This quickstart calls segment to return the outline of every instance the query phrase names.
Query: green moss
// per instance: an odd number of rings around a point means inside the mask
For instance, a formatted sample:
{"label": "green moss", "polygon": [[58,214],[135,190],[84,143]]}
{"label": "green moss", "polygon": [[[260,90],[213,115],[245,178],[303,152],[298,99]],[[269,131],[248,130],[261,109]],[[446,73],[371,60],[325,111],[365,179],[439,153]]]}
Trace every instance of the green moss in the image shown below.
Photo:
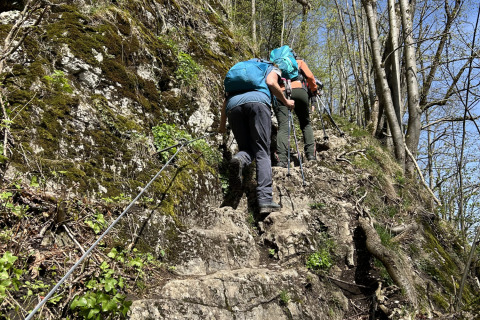
{"label": "green moss", "polygon": [[[66,45],[74,56],[92,66],[101,68],[106,85],[115,85],[119,96],[130,98],[140,108],[131,109],[140,114],[147,113],[166,121],[173,121],[175,116],[170,112],[167,117],[165,109],[181,113],[186,121],[196,108],[191,95],[184,94],[177,96],[171,93],[171,84],[178,84],[173,77],[179,65],[178,54],[172,54],[174,45],[158,37],[136,19],[138,1],[125,1],[115,5],[99,6],[90,14],[83,14],[74,6],[62,5],[54,7],[42,34],[35,32],[35,37],[26,38],[25,51],[33,62],[25,65],[14,65],[11,73],[7,74],[3,83],[10,93],[8,98],[11,105],[22,111],[12,126],[12,132],[17,140],[21,141],[22,151],[15,152],[15,167],[25,172],[32,172],[31,164],[40,162],[43,178],[60,180],[68,188],[74,186],[78,193],[99,192],[99,185],[107,189],[107,196],[114,196],[122,192],[133,194],[155,175],[159,163],[154,159],[146,159],[146,167],[140,173],[132,163],[132,159],[139,156],[139,151],[128,147],[137,142],[131,141],[133,131],[149,135],[150,119],[139,117],[144,123],[134,121],[138,116],[123,116],[110,107],[105,97],[97,95],[88,97],[82,96],[82,102],[94,108],[92,118],[100,120],[86,125],[80,135],[72,114],[79,104],[79,99],[58,89],[44,77],[58,68],[52,61],[58,62],[63,53],[62,48]],[[212,179],[206,175],[217,171],[203,157],[203,153],[189,147],[189,157],[180,157],[175,164],[181,169],[172,176],[172,172],[165,173],[164,180],[153,183],[150,191],[155,197],[165,195],[160,210],[176,219],[183,201],[198,180]],[[194,42],[194,30],[189,29],[190,36],[168,34],[176,42],[184,41],[181,48],[188,48],[190,41],[195,52],[186,52],[195,64],[200,61],[213,70],[226,71],[227,56],[213,54],[206,37]],[[138,65],[152,63],[154,58],[158,64],[159,83],[138,77],[135,70]],[[67,79],[72,86],[79,89],[76,74]],[[44,46],[50,47],[49,56],[41,57]],[[168,1],[167,8],[172,9],[178,6],[174,1]],[[102,63],[96,60],[94,51],[103,55]],[[31,88],[33,84],[41,88],[35,93]],[[9,31],[7,27],[0,26],[0,33]],[[208,195],[199,193],[199,202]],[[36,128],[35,135],[25,128]],[[30,163],[23,163],[25,155]],[[193,18],[199,20],[204,18],[199,15]],[[229,48],[230,52],[235,53],[235,48]],[[163,91],[161,98],[159,91]]]}
{"label": "green moss", "polygon": [[[447,252],[445,247],[440,243],[438,238],[434,236],[434,231],[437,226],[435,225],[424,224],[425,232],[425,238],[427,241],[424,250],[430,254],[429,260],[420,262],[420,268],[439,282],[448,293],[452,295],[458,290],[458,284],[463,270],[461,270],[459,265],[452,259],[452,253]],[[464,289],[463,300],[468,304],[474,297],[472,289],[467,284]],[[455,288],[451,278],[452,275],[455,279]]]}
{"label": "green moss", "polygon": [[62,18],[51,23],[46,26],[46,36],[53,45],[57,45],[57,51],[65,44],[67,45],[75,56],[92,65],[98,64],[93,54],[92,49],[96,50],[98,52],[102,52],[103,41],[104,39],[100,33],[97,33],[95,29],[88,25],[89,18],[85,17],[76,11],[75,8],[64,6],[65,11],[61,12],[61,16]]}
{"label": "green moss", "polygon": [[432,298],[436,305],[442,308],[444,312],[445,311],[449,311],[450,309],[450,304],[447,299],[446,299],[439,293],[435,293]]}

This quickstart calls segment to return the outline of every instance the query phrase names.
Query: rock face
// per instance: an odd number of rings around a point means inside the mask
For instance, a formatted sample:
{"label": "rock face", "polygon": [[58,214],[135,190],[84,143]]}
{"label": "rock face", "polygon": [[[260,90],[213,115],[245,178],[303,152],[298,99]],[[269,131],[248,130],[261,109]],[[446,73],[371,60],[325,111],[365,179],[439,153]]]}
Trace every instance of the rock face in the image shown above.
{"label": "rock face", "polygon": [[[228,272],[218,272],[211,275],[200,277],[196,279],[171,281],[162,288],[162,297],[158,299],[135,301],[130,318],[135,320],[146,319],[341,319],[342,317],[335,315],[336,309],[342,310],[347,307],[347,301],[335,292],[326,291],[319,285],[318,280],[308,280],[308,274],[300,274],[294,269],[279,271],[258,268],[260,269],[240,269]],[[335,301],[336,305],[332,309],[328,303]]]}
{"label": "rock face", "polygon": [[[158,284],[150,284],[145,297],[132,296],[133,303],[128,316],[132,319],[355,319],[370,317],[400,319],[431,316],[448,310],[450,297],[455,291],[463,266],[446,239],[443,226],[429,214],[426,198],[414,183],[405,181],[398,167],[387,152],[365,132],[351,127],[344,138],[328,127],[329,143],[317,146],[317,161],[304,163],[305,187],[296,158],[290,174],[283,168],[273,168],[274,200],[282,205],[282,209],[262,218],[255,207],[255,178],[251,175],[247,177],[239,207],[221,207],[228,156],[236,150],[231,136],[211,139],[203,150],[190,145],[166,166],[166,161],[173,153],[158,153],[160,140],[176,142],[182,137],[174,135],[182,129],[195,138],[218,123],[222,98],[222,79],[228,68],[241,59],[252,58],[248,48],[234,39],[220,1],[146,1],[122,1],[71,1],[53,6],[43,24],[7,59],[3,70],[5,98],[15,112],[10,129],[9,165],[0,166],[5,179],[22,179],[28,183],[41,177],[43,190],[72,203],[92,199],[133,198],[165,164],[165,169],[142,200],[119,227],[116,243],[134,245],[143,252],[149,252],[168,267]],[[9,26],[17,19],[19,11],[0,14],[0,35],[4,37]],[[174,133],[154,130],[166,124],[175,124]],[[378,246],[385,256],[372,255],[372,246]],[[323,141],[323,132],[315,131],[316,141]],[[413,228],[394,228],[401,224],[417,226]],[[225,160],[219,161],[218,144]],[[401,292],[415,293],[415,300]],[[402,270],[414,270],[406,278]],[[313,126],[320,128],[316,114]],[[470,287],[470,296],[475,297],[475,288]],[[351,126],[345,122],[340,125],[346,130]]]}

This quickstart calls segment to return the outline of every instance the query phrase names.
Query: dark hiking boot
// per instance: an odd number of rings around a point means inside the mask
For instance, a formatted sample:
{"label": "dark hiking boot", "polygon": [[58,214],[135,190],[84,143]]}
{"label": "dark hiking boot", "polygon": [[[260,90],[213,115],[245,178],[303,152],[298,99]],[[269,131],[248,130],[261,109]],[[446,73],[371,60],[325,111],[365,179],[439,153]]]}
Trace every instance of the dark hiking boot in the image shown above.
{"label": "dark hiking boot", "polygon": [[260,213],[262,214],[277,211],[281,209],[281,206],[278,204],[272,201],[273,202],[261,203],[259,205]]}
{"label": "dark hiking boot", "polygon": [[229,167],[229,185],[232,190],[241,190],[243,177],[242,176],[243,166],[242,161],[238,158],[234,157],[230,160]]}
{"label": "dark hiking boot", "polygon": [[313,155],[307,155],[307,161],[310,161],[308,162],[312,161],[316,161],[316,157]]}
{"label": "dark hiking boot", "polygon": [[230,161],[228,170],[229,172],[229,186],[225,195],[225,197],[221,207],[229,206],[235,209],[237,208],[239,204],[243,194],[242,184],[243,180],[242,172],[243,170],[243,166],[242,162],[239,158],[233,157]]}

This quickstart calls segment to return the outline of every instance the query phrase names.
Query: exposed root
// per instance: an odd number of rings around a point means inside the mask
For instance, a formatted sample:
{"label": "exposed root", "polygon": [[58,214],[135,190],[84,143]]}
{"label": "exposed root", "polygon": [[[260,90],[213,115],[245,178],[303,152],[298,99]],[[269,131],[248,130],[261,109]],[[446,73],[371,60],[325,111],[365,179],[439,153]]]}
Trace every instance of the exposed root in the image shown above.
{"label": "exposed root", "polygon": [[365,233],[366,237],[366,246],[369,252],[377,259],[382,262],[393,281],[401,288],[405,290],[406,296],[409,301],[414,307],[418,307],[418,300],[417,293],[414,287],[414,282],[413,278],[414,273],[398,254],[389,250],[382,245],[380,238],[370,221],[363,217],[359,217],[359,224]]}

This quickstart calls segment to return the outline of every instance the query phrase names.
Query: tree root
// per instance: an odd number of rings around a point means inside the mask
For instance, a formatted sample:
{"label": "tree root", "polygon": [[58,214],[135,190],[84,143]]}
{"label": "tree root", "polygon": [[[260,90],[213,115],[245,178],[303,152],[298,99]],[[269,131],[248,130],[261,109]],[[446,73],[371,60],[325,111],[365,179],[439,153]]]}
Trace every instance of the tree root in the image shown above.
{"label": "tree root", "polygon": [[401,288],[405,291],[405,295],[414,307],[418,307],[418,300],[417,293],[414,287],[414,278],[413,280],[414,273],[408,265],[399,255],[394,252],[392,252],[383,246],[379,236],[369,220],[363,217],[359,217],[359,223],[366,236],[366,246],[369,252],[377,259],[382,262],[393,281]]}

